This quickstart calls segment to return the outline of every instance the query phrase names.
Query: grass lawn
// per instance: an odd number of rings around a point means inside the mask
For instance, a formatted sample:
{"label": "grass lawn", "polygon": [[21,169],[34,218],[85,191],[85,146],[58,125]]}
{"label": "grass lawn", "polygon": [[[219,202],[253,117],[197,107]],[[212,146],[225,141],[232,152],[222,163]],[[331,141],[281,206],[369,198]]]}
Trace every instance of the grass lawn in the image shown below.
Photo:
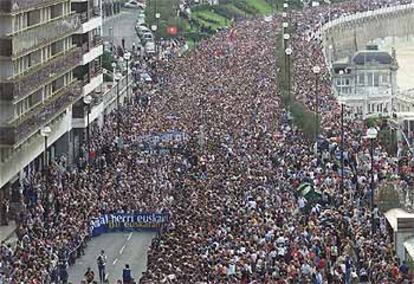
{"label": "grass lawn", "polygon": [[203,10],[201,11],[197,11],[192,13],[192,18],[193,16],[194,20],[198,21],[206,26],[208,26],[214,29],[228,25],[228,19],[211,11],[207,10]]}
{"label": "grass lawn", "polygon": [[[264,0],[247,0],[247,3],[258,10],[260,14],[265,15],[270,14],[272,10],[270,4]],[[276,3],[276,0],[274,0],[274,3]]]}

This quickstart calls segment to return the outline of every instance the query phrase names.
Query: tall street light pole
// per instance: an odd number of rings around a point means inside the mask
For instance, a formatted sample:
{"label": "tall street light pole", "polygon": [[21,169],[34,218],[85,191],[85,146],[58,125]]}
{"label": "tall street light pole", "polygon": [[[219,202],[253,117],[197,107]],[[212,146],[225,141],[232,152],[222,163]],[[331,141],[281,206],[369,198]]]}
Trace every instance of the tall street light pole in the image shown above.
{"label": "tall street light pole", "polygon": [[344,193],[344,105],[345,104],[341,103],[341,182],[340,187],[341,193]]}
{"label": "tall street light pole", "polygon": [[121,122],[120,115],[120,93],[119,86],[120,82],[119,77],[116,77],[117,84],[116,87],[116,98],[117,116],[117,136],[119,140],[120,138],[120,120]]}
{"label": "tall street light pole", "polygon": [[319,92],[318,88],[319,74],[321,70],[321,68],[317,65],[315,65],[312,69],[312,70],[315,75],[315,84],[316,99],[315,110],[316,114],[315,129],[315,144],[316,148],[315,153],[316,151],[316,156],[318,159],[318,146],[319,126]]}
{"label": "tall street light pole", "polygon": [[125,52],[123,57],[126,62],[126,96],[125,96],[128,100],[129,102],[129,61],[131,57],[131,56],[130,52]]}
{"label": "tall street light pole", "polygon": [[367,137],[370,141],[370,146],[371,166],[371,172],[370,174],[371,178],[370,185],[371,191],[370,202],[371,216],[372,234],[374,234],[375,230],[375,225],[374,220],[375,222],[374,209],[374,198],[375,194],[374,181],[374,142],[377,137],[378,133],[377,129],[373,127],[367,130]]}
{"label": "tall street light pole", "polygon": [[[159,45],[160,43],[155,31],[154,32],[156,48],[156,55],[158,59],[160,55],[160,53],[159,55],[160,51],[160,47]],[[155,16],[156,21],[156,25],[157,29],[156,30],[160,28],[159,22],[160,20],[161,15],[160,13],[156,13]]]}
{"label": "tall street light pole", "polygon": [[288,115],[290,115],[291,94],[291,87],[290,62],[290,56],[291,56],[293,51],[292,48],[289,47],[285,49],[285,57],[287,57],[287,72],[288,78],[287,82],[288,96]]}
{"label": "tall street light pole", "polygon": [[88,167],[90,166],[90,125],[90,114],[91,108],[90,106],[92,101],[92,97],[89,95],[88,95],[83,98],[84,105],[85,104],[87,107],[87,126],[86,124],[87,130],[86,136],[87,138],[87,155],[86,159]]}
{"label": "tall street light pole", "polygon": [[47,139],[51,132],[52,131],[50,127],[48,126],[44,126],[46,127],[41,128],[40,133],[44,138],[44,145],[43,162],[43,169],[45,170],[47,166],[47,155],[48,141]]}

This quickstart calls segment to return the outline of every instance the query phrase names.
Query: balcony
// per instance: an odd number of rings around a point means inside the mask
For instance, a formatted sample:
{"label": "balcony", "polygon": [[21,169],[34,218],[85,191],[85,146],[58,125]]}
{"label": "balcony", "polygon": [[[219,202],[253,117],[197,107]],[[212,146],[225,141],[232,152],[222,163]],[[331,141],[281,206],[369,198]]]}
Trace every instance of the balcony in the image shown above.
{"label": "balcony", "polygon": [[88,12],[85,12],[80,14],[80,20],[81,24],[80,29],[79,29],[75,32],[79,34],[84,34],[102,26],[102,19],[101,14],[99,9],[92,9]]}
{"label": "balcony", "polygon": [[21,98],[43,85],[48,81],[62,74],[75,67],[80,63],[82,56],[82,52],[81,48],[73,48],[62,55],[57,57],[56,58],[30,70],[18,77],[0,84],[0,90],[2,90],[2,100],[16,100]]}
{"label": "balcony", "polygon": [[95,17],[99,17],[101,16],[101,12],[99,8],[100,7],[93,7],[93,8],[86,12],[80,13],[80,17],[81,23],[84,23]]}
{"label": "balcony", "polygon": [[82,96],[80,81],[73,81],[70,85],[66,86],[56,94],[43,104],[32,110],[22,118],[16,120],[5,127],[0,127],[0,144],[7,145],[13,145],[20,142],[29,137],[37,131],[44,125],[45,125],[58,116],[68,107]]}
{"label": "balcony", "polygon": [[79,15],[75,14],[70,14],[72,15],[34,26],[22,32],[14,34],[10,34],[6,39],[2,39],[2,46],[9,46],[10,54],[4,54],[2,55],[17,57],[38,47],[58,40],[70,35],[80,28],[80,24]]}
{"label": "balcony", "polygon": [[0,13],[15,13],[34,8],[41,7],[56,3],[58,1],[54,0],[0,0]]}

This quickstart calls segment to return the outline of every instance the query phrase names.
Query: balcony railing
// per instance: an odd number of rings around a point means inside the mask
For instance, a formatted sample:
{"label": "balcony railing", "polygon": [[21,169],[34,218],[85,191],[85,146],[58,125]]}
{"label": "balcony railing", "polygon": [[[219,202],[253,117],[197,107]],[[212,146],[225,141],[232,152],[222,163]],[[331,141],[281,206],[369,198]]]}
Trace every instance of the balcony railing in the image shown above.
{"label": "balcony railing", "polygon": [[52,4],[56,2],[56,0],[0,0],[0,12],[7,13],[14,13],[38,7],[40,7]]}
{"label": "balcony railing", "polygon": [[101,36],[100,35],[96,35],[90,42],[86,42],[81,44],[82,49],[85,53],[90,51],[93,48],[103,44],[103,40]]}
{"label": "balcony railing", "polygon": [[86,12],[80,13],[80,19],[82,23],[84,23],[88,21],[92,18],[100,16],[100,11],[99,7],[93,7],[93,8]]}
{"label": "balcony railing", "polygon": [[23,32],[8,36],[12,43],[12,56],[18,56],[33,49],[37,47],[57,40],[71,34],[77,30],[80,26],[79,15],[75,14],[71,14],[70,16],[51,21],[47,23],[38,25]]}
{"label": "balcony railing", "polygon": [[0,127],[0,144],[13,145],[25,139],[40,129],[44,125],[48,123],[59,115],[61,114],[61,112],[72,104],[83,95],[79,81],[75,81],[65,87],[43,104],[32,110],[21,119],[16,120],[6,127]]}
{"label": "balcony railing", "polygon": [[8,82],[0,84],[0,89],[4,91],[3,99],[18,99],[23,97],[35,89],[41,86],[55,77],[57,77],[78,65],[82,56],[82,50],[79,48],[73,48],[62,55],[31,70],[14,79],[13,79]]}

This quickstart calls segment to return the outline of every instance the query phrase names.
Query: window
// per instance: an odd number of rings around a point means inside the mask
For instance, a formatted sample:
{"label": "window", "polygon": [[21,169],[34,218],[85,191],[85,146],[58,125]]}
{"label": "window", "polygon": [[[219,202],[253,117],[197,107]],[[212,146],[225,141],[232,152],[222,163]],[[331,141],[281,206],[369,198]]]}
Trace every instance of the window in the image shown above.
{"label": "window", "polygon": [[40,23],[40,10],[35,10],[27,13],[27,26],[29,27]]}
{"label": "window", "polygon": [[60,4],[59,4],[52,6],[51,7],[51,19],[53,19],[59,17],[63,14],[63,7],[61,2]]}
{"label": "window", "polygon": [[360,85],[364,85],[365,83],[365,74],[361,74],[359,75],[358,76],[358,84]]}
{"label": "window", "polygon": [[53,94],[58,91],[62,88],[63,88],[64,84],[64,76],[61,77],[52,82],[52,94]]}
{"label": "window", "polygon": [[373,74],[371,73],[366,74],[369,76],[367,76],[368,78],[368,84],[366,85],[371,86],[373,86]]}
{"label": "window", "polygon": [[379,74],[377,73],[372,74],[374,75],[374,86],[379,86]]}
{"label": "window", "polygon": [[40,63],[41,63],[41,50],[37,50],[29,54],[30,60],[30,66],[34,66]]}
{"label": "window", "polygon": [[381,78],[381,82],[384,84],[388,84],[388,76],[390,75],[386,74],[382,74]]}
{"label": "window", "polygon": [[51,48],[51,55],[52,57],[57,54],[61,52],[63,52],[64,48],[63,40],[62,40],[52,43]]}

